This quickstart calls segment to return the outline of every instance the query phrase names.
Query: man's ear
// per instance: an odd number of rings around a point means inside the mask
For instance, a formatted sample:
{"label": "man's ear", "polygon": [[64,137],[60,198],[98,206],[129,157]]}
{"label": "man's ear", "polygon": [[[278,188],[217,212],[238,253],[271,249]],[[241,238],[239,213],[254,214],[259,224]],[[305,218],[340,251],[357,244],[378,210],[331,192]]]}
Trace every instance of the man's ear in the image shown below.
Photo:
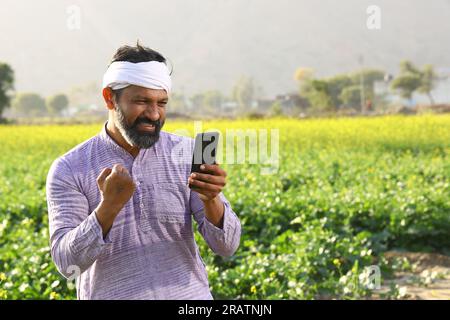
{"label": "man's ear", "polygon": [[105,100],[106,106],[109,110],[113,110],[115,109],[113,101],[113,96],[112,89],[108,87],[106,88],[104,88],[102,92],[104,100]]}

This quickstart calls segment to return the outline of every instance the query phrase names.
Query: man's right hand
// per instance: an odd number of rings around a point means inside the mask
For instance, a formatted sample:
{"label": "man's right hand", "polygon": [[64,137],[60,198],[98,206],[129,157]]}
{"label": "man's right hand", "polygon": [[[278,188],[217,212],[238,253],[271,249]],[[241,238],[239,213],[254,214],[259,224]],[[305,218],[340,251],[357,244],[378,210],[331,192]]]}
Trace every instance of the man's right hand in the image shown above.
{"label": "man's right hand", "polygon": [[135,185],[133,180],[126,168],[119,164],[115,164],[112,169],[110,168],[105,168],[100,174],[97,179],[97,183],[102,196],[103,201],[109,204],[114,207],[118,207],[122,208],[129,200],[132,196],[135,189]]}
{"label": "man's right hand", "polygon": [[102,196],[102,200],[96,210],[97,218],[101,225],[105,237],[112,225],[115,218],[120,211],[131,198],[135,190],[135,184],[127,169],[121,165],[117,164],[110,168],[103,169],[97,179],[97,184]]}

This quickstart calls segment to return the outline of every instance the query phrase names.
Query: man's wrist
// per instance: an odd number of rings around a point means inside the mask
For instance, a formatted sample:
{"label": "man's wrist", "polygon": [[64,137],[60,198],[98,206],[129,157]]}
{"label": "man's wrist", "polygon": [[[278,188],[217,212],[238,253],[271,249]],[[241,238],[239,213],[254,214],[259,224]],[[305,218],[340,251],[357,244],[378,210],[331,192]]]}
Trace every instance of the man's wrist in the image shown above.
{"label": "man's wrist", "polygon": [[116,217],[119,213],[122,208],[123,207],[117,206],[106,201],[102,200],[95,210],[94,211],[99,222],[102,228],[103,237],[107,237],[106,236],[111,228],[114,221]]}
{"label": "man's wrist", "polygon": [[207,219],[218,228],[223,228],[223,223],[225,211],[225,206],[219,196],[209,200],[203,201],[204,205],[205,213]]}
{"label": "man's wrist", "polygon": [[123,205],[116,204],[110,201],[103,199],[102,199],[98,207],[98,209],[102,210],[103,211],[109,215],[111,215],[115,216],[122,210],[123,206]]}
{"label": "man's wrist", "polygon": [[219,196],[217,194],[217,196],[211,199],[201,199],[204,204],[204,205],[208,205],[215,204],[219,201],[221,201]]}

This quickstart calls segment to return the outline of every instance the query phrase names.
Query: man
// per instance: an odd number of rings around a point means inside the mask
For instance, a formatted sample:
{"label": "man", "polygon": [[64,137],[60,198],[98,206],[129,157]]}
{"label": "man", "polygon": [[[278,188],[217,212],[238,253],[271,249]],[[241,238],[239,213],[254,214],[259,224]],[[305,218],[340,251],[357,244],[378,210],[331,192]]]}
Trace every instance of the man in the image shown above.
{"label": "man", "polygon": [[124,46],[118,49],[103,78],[103,96],[109,112],[108,120],[99,134],[72,149],[53,163],[47,177],[47,197],[49,212],[50,236],[52,257],[59,271],[68,278],[79,272],[76,282],[78,299],[212,299],[205,268],[195,241],[192,225],[192,217],[197,221],[199,231],[211,249],[220,256],[232,256],[239,245],[241,229],[239,220],[221,191],[226,183],[226,172],[218,165],[205,165],[202,172],[190,176],[190,163],[192,153],[182,155],[176,150],[193,149],[193,139],[170,134],[161,130],[165,120],[166,107],[171,89],[171,80],[165,58],[157,52],[138,44],[134,47]]}

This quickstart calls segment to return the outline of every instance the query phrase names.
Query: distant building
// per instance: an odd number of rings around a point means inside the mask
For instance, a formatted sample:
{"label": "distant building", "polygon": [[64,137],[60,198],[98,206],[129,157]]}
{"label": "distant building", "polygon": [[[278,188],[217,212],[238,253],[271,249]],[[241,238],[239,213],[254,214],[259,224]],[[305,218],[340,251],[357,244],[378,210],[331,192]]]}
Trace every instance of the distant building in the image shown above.
{"label": "distant building", "polygon": [[290,115],[296,115],[300,112],[305,111],[309,105],[308,101],[304,98],[297,94],[280,94],[275,97],[275,99],[258,99],[257,101],[258,111],[262,113],[266,113],[270,111],[273,105],[278,102],[281,106],[283,114]]}
{"label": "distant building", "polygon": [[271,107],[276,101],[275,99],[258,99],[257,101],[256,99],[257,108],[259,112],[264,113],[269,112],[269,111]]}
{"label": "distant building", "polygon": [[238,108],[239,104],[235,101],[223,101],[221,104],[221,112],[225,114],[234,114]]}
{"label": "distant building", "polygon": [[297,109],[306,109],[309,105],[308,100],[304,98],[297,94],[285,94],[281,95],[277,95],[275,100],[280,102],[283,109],[283,111],[287,111],[288,112],[293,111]]}
{"label": "distant building", "polygon": [[[259,114],[268,114],[271,110],[275,103],[279,103],[282,109],[283,114],[290,115],[297,115],[301,112],[305,111],[309,106],[309,104],[307,100],[297,94],[280,94],[274,98],[255,99],[249,106],[247,111],[255,112]],[[239,108],[239,104],[235,101],[224,101],[221,105],[221,109],[222,113],[227,114],[231,114],[236,113]]]}

